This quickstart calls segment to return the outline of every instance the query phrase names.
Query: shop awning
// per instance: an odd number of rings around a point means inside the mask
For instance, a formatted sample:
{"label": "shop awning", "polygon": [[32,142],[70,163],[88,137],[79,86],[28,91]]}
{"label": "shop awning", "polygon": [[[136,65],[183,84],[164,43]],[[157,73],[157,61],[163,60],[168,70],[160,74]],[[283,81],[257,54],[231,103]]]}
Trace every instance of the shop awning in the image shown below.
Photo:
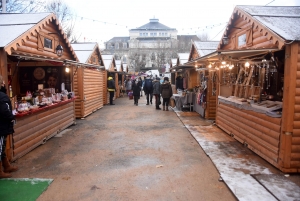
{"label": "shop awning", "polygon": [[18,57],[16,58],[27,60],[45,61],[55,62],[57,66],[58,65],[62,65],[63,66],[65,64],[71,64],[84,67],[91,68],[102,69],[104,70],[105,68],[106,67],[92,64],[84,63],[80,63],[76,61],[70,60],[63,60],[53,59],[46,57],[46,58],[42,56],[32,55],[28,56],[30,55],[17,54],[13,54],[10,56]]}
{"label": "shop awning", "polygon": [[211,62],[220,61],[220,59],[224,57],[228,60],[231,60],[236,61],[245,59],[261,55],[267,54],[273,52],[279,51],[279,49],[250,49],[248,50],[220,50],[216,51],[204,56],[194,60],[186,63],[185,65],[192,66],[194,66],[198,64],[204,64],[208,62]]}

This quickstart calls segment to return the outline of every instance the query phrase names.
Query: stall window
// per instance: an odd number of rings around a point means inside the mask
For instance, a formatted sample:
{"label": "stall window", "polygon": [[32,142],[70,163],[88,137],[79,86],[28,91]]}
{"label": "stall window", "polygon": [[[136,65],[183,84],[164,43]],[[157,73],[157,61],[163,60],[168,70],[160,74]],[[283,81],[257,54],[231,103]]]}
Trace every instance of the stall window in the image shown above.
{"label": "stall window", "polygon": [[38,50],[42,51],[47,50],[45,51],[55,52],[55,45],[58,44],[58,40],[60,39],[53,35],[55,34],[50,34],[40,31],[38,34]]}
{"label": "stall window", "polygon": [[123,48],[127,48],[127,43],[123,43]]}
{"label": "stall window", "polygon": [[246,33],[239,36],[238,37],[238,47],[244,46],[246,43],[246,34]]}
{"label": "stall window", "polygon": [[52,49],[53,44],[52,46],[52,40],[48,38],[44,38],[44,47],[51,49]]}

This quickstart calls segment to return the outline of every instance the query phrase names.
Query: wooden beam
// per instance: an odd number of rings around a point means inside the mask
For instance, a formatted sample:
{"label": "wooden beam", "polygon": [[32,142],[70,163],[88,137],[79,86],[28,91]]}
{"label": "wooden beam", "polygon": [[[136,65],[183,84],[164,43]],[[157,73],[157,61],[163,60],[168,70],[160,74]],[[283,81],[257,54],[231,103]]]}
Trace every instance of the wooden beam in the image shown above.
{"label": "wooden beam", "polygon": [[281,134],[279,160],[280,165],[286,168],[290,168],[291,156],[292,135],[294,122],[295,105],[296,83],[298,52],[299,47],[298,43],[292,43],[291,45],[287,45],[285,52],[286,57],[284,67],[285,67],[284,82],[284,87],[282,115],[282,125]]}

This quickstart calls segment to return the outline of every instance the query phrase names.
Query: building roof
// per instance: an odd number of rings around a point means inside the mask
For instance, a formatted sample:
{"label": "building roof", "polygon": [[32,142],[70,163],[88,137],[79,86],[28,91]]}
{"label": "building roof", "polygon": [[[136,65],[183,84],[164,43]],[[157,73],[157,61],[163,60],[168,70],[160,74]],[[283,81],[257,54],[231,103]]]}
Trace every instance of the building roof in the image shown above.
{"label": "building roof", "polygon": [[25,14],[17,13],[19,14],[9,13],[0,13],[0,47],[4,47],[32,28],[47,17],[53,13],[33,13]]}
{"label": "building roof", "polygon": [[91,43],[73,43],[71,44],[79,60],[79,62],[83,63],[87,63],[88,60],[94,51],[97,46],[97,43],[95,42]]}
{"label": "building roof", "polygon": [[298,6],[288,7],[290,6],[237,6],[236,8],[242,10],[250,15],[258,21],[277,34],[281,37],[286,40],[300,40],[300,7]]}
{"label": "building roof", "polygon": [[128,42],[130,39],[130,37],[125,36],[123,37],[114,37],[107,41],[107,43],[110,42]]}
{"label": "building roof", "polygon": [[200,40],[197,35],[177,35],[177,39],[180,41],[183,40],[187,40],[200,41]]}
{"label": "building roof", "polygon": [[189,54],[190,53],[178,53],[178,56],[179,64],[183,64],[187,62],[188,62]]}
{"label": "building roof", "polygon": [[59,23],[59,21],[53,13],[0,13],[0,48],[4,48],[7,54],[11,54],[12,50],[16,50],[18,45],[24,40],[32,35],[35,35],[39,31],[39,27],[48,26],[51,22],[55,25],[58,31],[59,37],[66,45],[69,49],[72,56],[74,60],[78,59],[70,43],[69,42],[67,37],[63,30],[62,26]]}
{"label": "building roof", "polygon": [[121,60],[115,60],[116,66],[117,71],[120,72],[122,71],[121,66]]}
{"label": "building roof", "polygon": [[211,53],[217,50],[218,45],[219,43],[219,41],[195,41],[193,42],[195,46],[195,47],[198,52],[198,53],[200,56],[201,57]]}
{"label": "building roof", "polygon": [[177,30],[173,28],[169,28],[169,27],[164,25],[160,23],[159,24],[159,19],[150,19],[150,22],[146,24],[135,29],[130,29],[133,30]]}
{"label": "building roof", "polygon": [[111,65],[114,61],[114,55],[109,54],[111,55],[102,55],[102,59],[103,59],[104,66],[106,70],[110,70]]}

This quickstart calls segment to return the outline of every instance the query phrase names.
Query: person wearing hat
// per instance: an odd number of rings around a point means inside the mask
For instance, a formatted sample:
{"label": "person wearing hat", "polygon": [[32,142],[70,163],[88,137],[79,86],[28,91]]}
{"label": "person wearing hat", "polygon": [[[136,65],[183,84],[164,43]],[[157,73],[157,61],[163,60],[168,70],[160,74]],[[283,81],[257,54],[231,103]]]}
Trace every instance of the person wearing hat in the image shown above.
{"label": "person wearing hat", "polygon": [[116,105],[113,103],[114,93],[116,89],[115,85],[115,81],[113,80],[112,76],[109,76],[108,79],[107,85],[107,89],[110,95],[109,100],[110,101],[110,105]]}
{"label": "person wearing hat", "polygon": [[161,89],[160,79],[161,78],[157,77],[156,78],[153,82],[153,94],[155,97],[155,102],[156,108],[157,110],[161,110],[162,109],[158,106],[161,104],[160,97],[160,87]]}
{"label": "person wearing hat", "polygon": [[152,97],[153,89],[152,78],[151,80],[150,75],[147,75],[146,79],[145,80],[143,89],[145,93],[147,101],[147,104],[145,105],[149,105],[149,99],[150,97],[150,102],[152,105]]}
{"label": "person wearing hat", "polygon": [[171,96],[173,95],[171,84],[170,85],[169,79],[168,77],[164,77],[164,81],[161,85],[161,95],[163,99],[163,111],[168,111],[168,108]]}

